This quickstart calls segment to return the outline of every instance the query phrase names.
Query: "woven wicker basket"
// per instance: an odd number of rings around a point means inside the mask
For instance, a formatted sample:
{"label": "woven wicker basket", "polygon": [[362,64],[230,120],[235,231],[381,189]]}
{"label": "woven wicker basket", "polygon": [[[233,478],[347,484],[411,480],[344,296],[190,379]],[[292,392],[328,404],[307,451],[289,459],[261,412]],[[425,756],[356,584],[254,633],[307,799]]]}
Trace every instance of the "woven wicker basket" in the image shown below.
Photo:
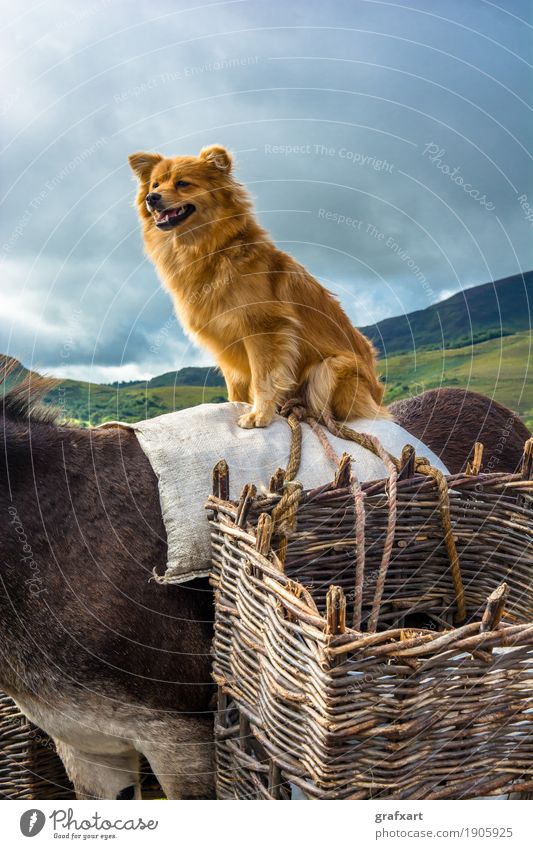
{"label": "woven wicker basket", "polygon": [[[239,502],[229,500],[228,470],[223,460],[214,471],[214,493],[208,503],[212,527],[212,583],[215,589],[214,677],[219,686],[219,708],[216,725],[218,798],[289,799],[295,787],[314,799],[457,799],[513,793],[525,797],[533,788],[533,490],[530,440],[522,474],[464,474],[447,477],[447,501],[460,573],[460,587],[451,574],[450,551],[443,537],[443,495],[438,480],[405,463],[395,482],[395,516],[392,524],[390,479],[355,486],[345,457],[334,482],[315,490],[299,492],[292,530],[275,522],[282,496],[282,476],[276,475],[267,495],[257,495],[253,487],[246,486]],[[392,542],[388,558],[383,555],[387,541]],[[462,622],[457,622],[462,590]]]}
{"label": "woven wicker basket", "polygon": [[54,744],[47,735],[27,720],[8,696],[0,693],[0,798],[32,800],[37,799],[75,799],[74,791],[67,777],[62,763],[55,750]]}
{"label": "woven wicker basket", "polygon": [[[75,799],[74,789],[67,776],[62,762],[57,754],[52,740],[40,729],[26,719],[8,695],[0,693],[0,799],[38,800],[53,799]],[[141,760],[141,786],[143,799],[163,798],[163,794],[146,761]]]}

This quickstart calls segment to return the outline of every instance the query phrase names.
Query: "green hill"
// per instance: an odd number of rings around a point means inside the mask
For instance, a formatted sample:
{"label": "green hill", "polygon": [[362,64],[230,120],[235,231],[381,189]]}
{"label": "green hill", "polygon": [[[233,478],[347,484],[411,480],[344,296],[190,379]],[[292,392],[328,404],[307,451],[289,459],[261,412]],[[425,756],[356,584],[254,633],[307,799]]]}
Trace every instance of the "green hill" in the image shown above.
{"label": "green hill", "polygon": [[[373,339],[383,352],[380,362],[382,377],[387,386],[386,399],[387,403],[440,386],[459,386],[487,394],[521,415],[529,426],[533,428],[533,381],[528,371],[531,352],[530,301],[533,305],[533,271],[526,274],[475,287],[420,311],[384,321],[362,330]],[[175,372],[167,372],[150,380],[104,385],[64,379],[45,399],[45,403],[57,405],[63,418],[85,426],[112,420],[135,421],[207,402],[217,403],[227,399],[223,377],[216,368],[185,367]],[[28,372],[20,364],[10,380],[19,379]]]}
{"label": "green hill", "polygon": [[166,372],[147,381],[139,381],[125,382],[113,384],[119,388],[141,388],[146,387],[151,388],[180,386],[225,387],[225,382],[221,372],[215,367],[185,367],[177,371]]}
{"label": "green hill", "polygon": [[530,331],[532,326],[531,313],[533,309],[533,270],[525,273],[467,289],[427,308],[404,315],[384,320],[373,325],[361,328],[362,332],[372,340],[383,356],[416,350],[455,348],[524,331]]}
{"label": "green hill", "polygon": [[54,405],[60,409],[62,416],[84,426],[100,424],[107,421],[118,420],[131,422],[194,406],[202,403],[227,401],[226,387],[216,386],[151,386],[145,383],[138,386],[129,385],[117,387],[67,380],[62,382],[45,397],[45,403]]}

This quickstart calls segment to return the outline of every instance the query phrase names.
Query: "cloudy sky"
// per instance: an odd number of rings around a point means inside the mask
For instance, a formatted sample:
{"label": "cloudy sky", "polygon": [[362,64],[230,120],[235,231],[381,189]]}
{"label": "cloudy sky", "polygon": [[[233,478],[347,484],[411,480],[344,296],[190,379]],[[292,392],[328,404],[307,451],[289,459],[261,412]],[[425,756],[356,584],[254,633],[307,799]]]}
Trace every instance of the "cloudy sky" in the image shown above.
{"label": "cloudy sky", "polygon": [[533,207],[531,82],[533,20],[531,0],[409,0],[333,0],[193,2],[189,0],[68,0],[2,0],[2,188],[0,308],[0,350],[54,374],[103,381],[146,377],[188,364],[209,364],[210,358],[188,341],[173,318],[172,307],[143,251],[133,201],[135,186],[126,155],[141,148],[170,155],[192,153],[214,141],[235,150],[239,177],[253,193],[259,217],[281,247],[292,253],[340,297],[354,324],[363,325],[422,307],[468,287],[533,268],[532,223],[527,221],[528,203]]}

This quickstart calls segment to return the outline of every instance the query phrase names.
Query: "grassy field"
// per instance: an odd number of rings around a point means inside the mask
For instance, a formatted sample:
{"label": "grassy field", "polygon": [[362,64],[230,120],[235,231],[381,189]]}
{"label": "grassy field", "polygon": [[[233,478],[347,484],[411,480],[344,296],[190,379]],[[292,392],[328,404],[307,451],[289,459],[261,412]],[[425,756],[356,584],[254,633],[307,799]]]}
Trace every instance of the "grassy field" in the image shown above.
{"label": "grassy field", "polygon": [[494,398],[521,415],[531,428],[533,424],[533,388],[532,339],[530,333],[519,333],[500,339],[494,339],[471,346],[446,350],[430,351],[399,355],[381,361],[382,373],[387,385],[387,401],[389,402],[439,386],[456,386],[480,392]]}
{"label": "grassy field", "polygon": [[[440,386],[456,386],[477,391],[493,397],[521,415],[529,427],[533,429],[533,382],[529,370],[531,337],[530,333],[519,333],[499,339],[494,339],[466,347],[396,355],[380,361],[380,368],[387,387],[386,398],[389,402]],[[132,386],[114,387],[66,380],[45,398],[60,408],[64,417],[84,426],[95,425],[111,420],[136,421],[203,403],[222,401],[226,399],[225,388],[220,386],[161,386],[138,383]]]}
{"label": "grassy field", "polygon": [[204,403],[225,401],[226,397],[225,387],[176,386],[132,388],[124,388],[66,380],[45,397],[45,403],[54,405],[60,409],[62,417],[82,426],[97,425],[107,421],[117,420],[133,422]]}

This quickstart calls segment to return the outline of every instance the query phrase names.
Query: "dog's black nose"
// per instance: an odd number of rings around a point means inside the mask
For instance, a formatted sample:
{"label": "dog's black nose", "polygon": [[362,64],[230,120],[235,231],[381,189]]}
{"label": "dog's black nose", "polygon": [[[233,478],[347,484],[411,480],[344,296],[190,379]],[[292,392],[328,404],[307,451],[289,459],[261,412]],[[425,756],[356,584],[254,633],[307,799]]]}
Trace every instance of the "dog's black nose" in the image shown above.
{"label": "dog's black nose", "polygon": [[145,198],[146,202],[149,206],[156,207],[161,200],[161,194],[157,193],[150,193]]}

